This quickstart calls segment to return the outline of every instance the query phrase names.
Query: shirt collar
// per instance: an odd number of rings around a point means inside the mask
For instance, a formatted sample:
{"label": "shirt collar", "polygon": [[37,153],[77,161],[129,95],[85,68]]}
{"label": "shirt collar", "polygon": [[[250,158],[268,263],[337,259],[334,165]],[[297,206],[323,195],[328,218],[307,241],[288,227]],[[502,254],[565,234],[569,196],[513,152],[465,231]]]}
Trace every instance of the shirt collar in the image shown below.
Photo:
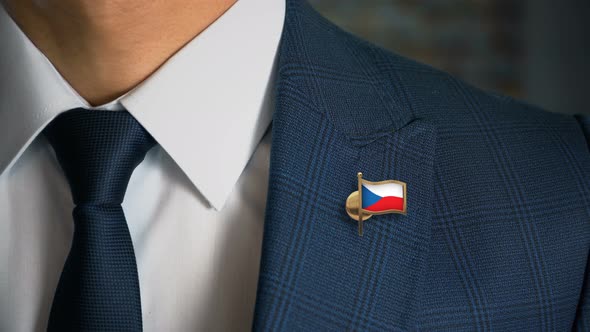
{"label": "shirt collar", "polygon": [[[216,210],[221,209],[271,121],[273,106],[273,90],[276,56],[285,17],[285,2],[274,0],[239,0],[223,15],[173,56],[144,82],[116,101],[98,108],[112,109],[122,105],[142,124],[175,161],[195,186]],[[29,40],[0,6],[0,38],[4,44],[0,59],[0,77],[7,80],[0,91],[0,143],[0,174],[9,169],[27,147],[52,119],[62,112],[78,107],[88,107],[87,103],[74,91],[39,50]]]}

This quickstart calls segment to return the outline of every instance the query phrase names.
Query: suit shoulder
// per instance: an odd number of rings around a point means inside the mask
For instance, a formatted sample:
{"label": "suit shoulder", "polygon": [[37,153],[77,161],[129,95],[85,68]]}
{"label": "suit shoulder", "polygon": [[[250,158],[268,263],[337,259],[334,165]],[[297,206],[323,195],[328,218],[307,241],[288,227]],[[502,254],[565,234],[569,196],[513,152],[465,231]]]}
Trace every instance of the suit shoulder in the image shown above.
{"label": "suit shoulder", "polygon": [[311,100],[318,109],[325,108],[332,121],[340,131],[349,136],[372,135],[399,129],[415,119],[429,119],[438,126],[452,127],[458,125],[470,126],[481,114],[490,122],[538,124],[536,125],[563,123],[570,125],[578,122],[571,116],[549,112],[533,105],[496,93],[482,90],[439,69],[385,49],[352,34],[335,25],[315,11],[306,11],[297,24],[297,32],[287,33],[292,43],[286,43],[288,52],[284,52],[283,63],[289,63],[285,67],[292,71],[296,68],[299,72],[291,77],[300,79],[300,73],[306,72],[308,80],[292,83],[304,87],[303,93],[317,100]]}
{"label": "suit shoulder", "polygon": [[430,118],[447,123],[468,121],[473,118],[473,113],[483,113],[491,120],[519,123],[526,122],[533,122],[540,125],[544,124],[573,123],[576,119],[571,115],[556,113],[522,100],[498,92],[481,89],[449,73],[418,61],[384,49],[371,43],[353,36],[356,42],[372,59],[373,71],[381,82],[389,82],[383,86],[391,91],[398,90],[395,94],[398,100],[403,100],[406,106],[411,109],[416,118]]}

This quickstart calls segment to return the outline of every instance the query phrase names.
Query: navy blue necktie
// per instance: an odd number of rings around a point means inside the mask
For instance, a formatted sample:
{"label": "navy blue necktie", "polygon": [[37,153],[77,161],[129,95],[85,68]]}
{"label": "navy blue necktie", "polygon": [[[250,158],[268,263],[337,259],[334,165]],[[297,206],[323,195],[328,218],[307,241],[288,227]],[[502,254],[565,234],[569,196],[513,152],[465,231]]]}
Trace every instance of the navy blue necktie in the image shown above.
{"label": "navy blue necktie", "polygon": [[133,246],[124,213],[121,206],[131,174],[155,142],[143,127],[127,112],[95,111],[76,109],[64,113],[51,122],[44,132],[54,150],[70,186],[75,206],[73,213],[75,227],[72,245],[60,278],[51,309],[48,328],[49,332],[80,331],[142,331],[142,323],[140,294],[137,269]]}

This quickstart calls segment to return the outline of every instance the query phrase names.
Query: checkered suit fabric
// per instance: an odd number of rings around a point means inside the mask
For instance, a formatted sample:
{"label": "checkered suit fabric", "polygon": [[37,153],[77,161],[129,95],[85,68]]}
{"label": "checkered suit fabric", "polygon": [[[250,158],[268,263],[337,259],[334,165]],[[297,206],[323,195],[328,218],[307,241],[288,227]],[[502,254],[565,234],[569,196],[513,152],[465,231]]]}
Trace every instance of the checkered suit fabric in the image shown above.
{"label": "checkered suit fabric", "polygon": [[[589,133],[585,118],[551,113],[514,99],[482,91],[443,72],[386,51],[346,33],[320,16],[306,2],[290,0],[280,49],[276,112],[274,116],[269,189],[254,331],[564,331],[589,329],[587,270],[590,241],[590,154],[584,132]],[[374,216],[366,222],[364,237],[357,236],[356,225],[347,215],[343,206],[348,195],[356,190],[358,170],[370,181],[393,179],[407,182],[407,215],[393,214]]]}

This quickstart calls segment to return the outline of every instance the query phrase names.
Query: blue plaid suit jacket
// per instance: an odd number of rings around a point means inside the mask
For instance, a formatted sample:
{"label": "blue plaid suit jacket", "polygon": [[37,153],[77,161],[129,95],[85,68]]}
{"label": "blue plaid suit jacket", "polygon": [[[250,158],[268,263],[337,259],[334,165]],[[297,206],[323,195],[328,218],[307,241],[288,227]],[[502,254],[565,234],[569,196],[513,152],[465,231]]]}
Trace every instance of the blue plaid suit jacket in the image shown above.
{"label": "blue plaid suit jacket", "polygon": [[[588,259],[590,244],[590,154],[588,146],[590,123],[587,118],[550,113],[513,99],[484,92],[435,69],[385,51],[344,32],[324,19],[304,2],[289,0],[279,59],[276,112],[273,120],[270,180],[254,330],[309,331],[545,331],[590,330]],[[367,180],[397,179],[407,183],[407,215],[394,214],[375,216],[365,223],[365,235],[359,238],[355,224],[347,215],[343,206],[348,195],[357,189],[356,172],[362,171]]]}

